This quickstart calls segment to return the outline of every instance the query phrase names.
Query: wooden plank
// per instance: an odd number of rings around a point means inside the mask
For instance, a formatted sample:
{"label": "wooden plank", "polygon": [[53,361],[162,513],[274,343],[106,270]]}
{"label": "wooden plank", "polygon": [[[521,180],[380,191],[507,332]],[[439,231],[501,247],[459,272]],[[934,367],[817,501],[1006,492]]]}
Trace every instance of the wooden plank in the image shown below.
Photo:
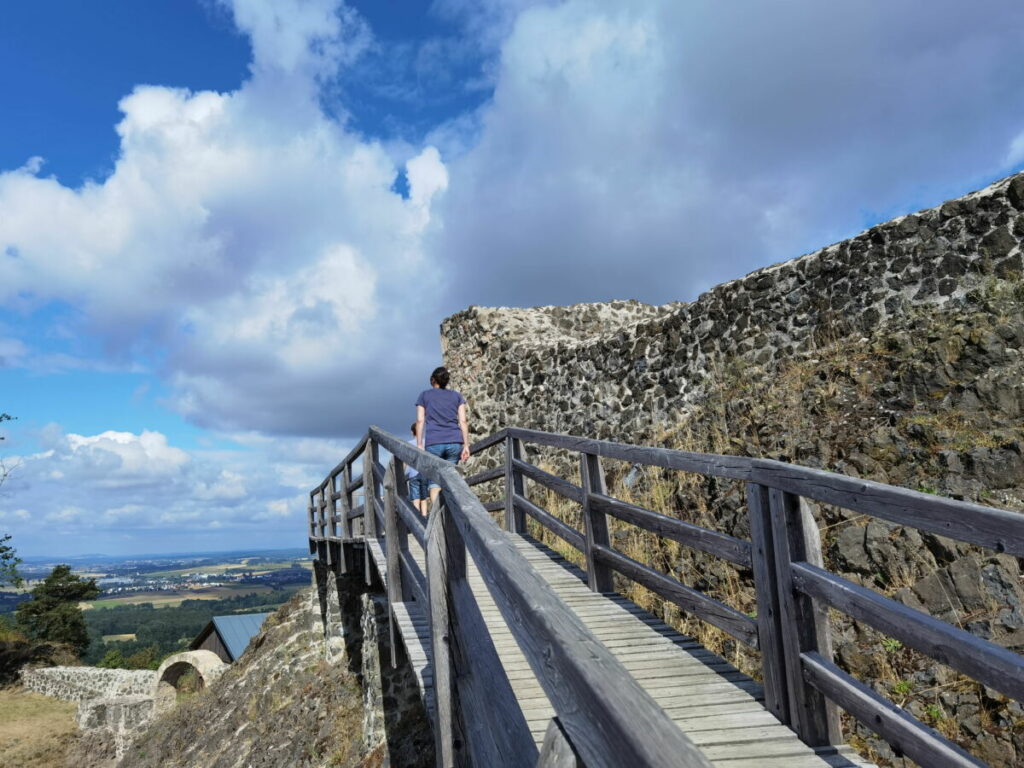
{"label": "wooden plank", "polygon": [[915,719],[901,708],[881,697],[868,687],[845,673],[828,660],[816,653],[810,652],[801,655],[805,677],[810,683],[825,696],[835,701],[859,721],[882,737],[900,754],[905,755],[920,765],[932,768],[975,768],[984,764]]}
{"label": "wooden plank", "polygon": [[[395,481],[395,463],[392,461],[385,478],[385,490],[384,513],[386,550],[387,596],[390,607],[404,601],[402,572],[400,558],[400,550]],[[397,667],[397,629],[393,611],[389,610],[389,625],[392,669]]]}
{"label": "wooden plank", "polygon": [[683,521],[602,494],[593,494],[590,500],[591,505],[605,513],[693,548],[714,555],[743,567],[752,567],[751,548],[749,543],[737,538]]}
{"label": "wooden plank", "polygon": [[493,468],[479,472],[466,478],[466,484],[472,487],[479,484],[504,477],[505,473],[505,467],[500,465]]}
{"label": "wooden plank", "polygon": [[504,498],[484,503],[485,510],[492,513],[495,512],[505,510],[507,506],[507,500]]}
{"label": "wooden plank", "polygon": [[1007,649],[951,625],[807,563],[792,563],[793,584],[796,589],[817,599],[933,658],[1012,698],[1024,701],[1024,657]]}
{"label": "wooden plank", "polygon": [[582,488],[566,480],[519,459],[513,458],[513,469],[517,470],[530,479],[562,496],[578,503],[582,503],[583,497],[583,492]]}
{"label": "wooden plank", "polygon": [[[555,596],[541,575],[535,571],[496,525],[451,464],[437,468],[437,478],[459,528],[490,593],[539,678],[568,735],[588,768],[609,768],[627,765],[643,765],[652,768],[677,768],[680,764],[695,768],[710,768],[710,763],[651,698],[562,602]],[[393,454],[405,461],[411,451],[409,445],[371,426],[369,433]]]}
{"label": "wooden plank", "polygon": [[513,499],[514,508],[528,514],[544,526],[567,542],[579,551],[585,551],[585,544],[584,537],[577,531],[545,510],[522,497],[514,494]]}
{"label": "wooden plank", "polygon": [[1024,558],[1024,514],[951,499],[815,469],[766,460],[756,460],[752,476],[755,482],[826,503],[872,515],[897,523],[962,541],[976,544]]}
{"label": "wooden plank", "polygon": [[514,468],[514,461],[525,459],[525,451],[521,441],[508,436],[505,441],[505,527],[507,531],[521,534],[526,532],[525,514],[515,506],[514,499],[517,495],[523,498],[528,498],[524,480],[522,474]]}
{"label": "wooden plank", "polygon": [[584,768],[582,761],[573,749],[568,737],[562,728],[557,717],[551,719],[545,734],[544,741],[535,768]]}
{"label": "wooden plank", "polygon": [[591,454],[580,454],[582,518],[584,522],[585,544],[584,554],[589,588],[595,592],[614,592],[613,575],[612,569],[594,558],[593,548],[595,544],[609,548],[611,547],[606,513],[593,503],[593,499],[596,494],[603,495],[607,492],[604,473],[598,456]]}
{"label": "wooden plank", "polygon": [[[344,541],[352,538],[352,525],[351,521],[352,503],[351,495],[346,489],[351,476],[351,464],[343,464],[339,478],[338,484],[340,491],[338,495],[340,503],[338,512],[339,534]],[[340,571],[343,575],[348,573],[350,566],[344,547],[340,547]]]}
{"label": "wooden plank", "polygon": [[450,595],[448,587],[450,571],[464,568],[464,563],[450,561],[447,533],[439,514],[433,514],[428,518],[426,551],[429,607],[436,718],[434,730],[438,768],[461,768],[468,765],[468,756],[464,750],[465,741],[460,714],[456,677],[451,650],[451,620]]}
{"label": "wooden plank", "polygon": [[634,463],[698,473],[716,477],[725,477],[746,480],[750,475],[754,460],[746,457],[705,454],[650,447],[641,447],[620,443],[551,433],[521,428],[508,428],[508,435],[526,442],[560,448],[581,453],[589,453],[603,457]]}
{"label": "wooden plank", "polygon": [[497,432],[471,445],[471,454],[475,455],[493,446],[503,442],[507,438],[508,430],[503,428]]}
{"label": "wooden plank", "polygon": [[610,548],[595,544],[594,551],[595,558],[605,563],[701,619],[722,629],[752,648],[757,648],[757,626],[754,620],[733,608]]}
{"label": "wooden plank", "polygon": [[749,523],[751,532],[751,550],[756,599],[758,636],[761,655],[761,669],[764,681],[766,706],[781,723],[788,725],[791,721],[786,680],[778,586],[771,523],[768,488],[752,483],[747,483],[746,490]]}
{"label": "wooden plank", "polygon": [[769,492],[769,503],[779,600],[780,620],[790,724],[805,743],[815,747],[841,743],[841,733],[836,706],[802,678],[800,653],[811,651],[831,659],[831,649],[827,613],[808,596],[795,591],[792,579],[794,562],[810,560],[821,563],[821,551],[817,527],[801,497],[773,488]]}
{"label": "wooden plank", "polygon": [[396,500],[398,516],[421,547],[425,546],[426,538],[426,533],[425,520],[419,511],[414,508],[409,500],[404,495],[397,495]]}
{"label": "wooden plank", "polygon": [[356,457],[363,452],[364,447],[369,435],[365,433],[342,461],[331,470],[328,476],[334,476],[341,472],[345,467],[349,467],[353,464]]}

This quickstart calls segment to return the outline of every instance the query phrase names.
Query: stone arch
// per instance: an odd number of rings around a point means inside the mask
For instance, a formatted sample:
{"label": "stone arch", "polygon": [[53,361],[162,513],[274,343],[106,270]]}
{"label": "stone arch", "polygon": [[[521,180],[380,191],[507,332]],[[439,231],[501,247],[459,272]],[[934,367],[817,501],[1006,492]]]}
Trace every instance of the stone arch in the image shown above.
{"label": "stone arch", "polygon": [[153,695],[155,712],[160,713],[171,709],[176,702],[179,682],[183,675],[191,671],[197,675],[200,685],[204,688],[223,673],[228,666],[213,652],[206,650],[198,650],[185,652],[173,655],[164,660],[157,671]]}

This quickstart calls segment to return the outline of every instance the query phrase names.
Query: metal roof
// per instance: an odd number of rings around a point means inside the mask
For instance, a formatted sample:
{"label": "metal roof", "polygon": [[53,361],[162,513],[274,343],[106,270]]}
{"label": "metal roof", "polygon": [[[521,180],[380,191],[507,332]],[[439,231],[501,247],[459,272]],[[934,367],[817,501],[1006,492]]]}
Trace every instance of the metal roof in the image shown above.
{"label": "metal roof", "polygon": [[270,614],[265,612],[249,614],[220,616],[213,617],[212,622],[217,632],[225,646],[232,661],[236,660],[245,650],[251,638],[258,634],[263,623]]}

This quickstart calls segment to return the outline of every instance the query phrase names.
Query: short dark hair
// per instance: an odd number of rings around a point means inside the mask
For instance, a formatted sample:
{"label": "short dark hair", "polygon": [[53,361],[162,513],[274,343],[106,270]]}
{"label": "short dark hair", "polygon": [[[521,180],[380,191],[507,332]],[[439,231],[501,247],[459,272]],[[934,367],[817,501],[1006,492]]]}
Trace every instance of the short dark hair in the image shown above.
{"label": "short dark hair", "polygon": [[415,436],[416,430],[416,422],[413,422],[411,426],[411,431]]}
{"label": "short dark hair", "polygon": [[446,388],[450,380],[450,375],[447,369],[443,366],[435,369],[432,373],[430,378],[432,382],[435,382],[441,388]]}

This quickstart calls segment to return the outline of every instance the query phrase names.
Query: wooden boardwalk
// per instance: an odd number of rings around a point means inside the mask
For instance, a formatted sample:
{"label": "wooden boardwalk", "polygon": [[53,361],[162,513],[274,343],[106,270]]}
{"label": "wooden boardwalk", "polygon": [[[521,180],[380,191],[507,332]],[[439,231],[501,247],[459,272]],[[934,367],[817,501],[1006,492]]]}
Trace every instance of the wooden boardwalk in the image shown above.
{"label": "wooden boardwalk", "polygon": [[[823,563],[819,530],[807,502],[823,503],[1013,556],[1024,557],[1024,515],[771,460],[693,453],[508,427],[472,446],[472,455],[503,449],[499,461],[471,476],[374,426],[310,494],[309,549],[334,573],[350,573],[356,562],[365,562],[367,583],[384,583],[395,646],[404,647],[431,720],[439,768],[791,768],[871,766],[844,745],[839,709],[885,740],[894,751],[930,768],[977,768],[982,762],[834,663],[828,610],[844,614],[1018,701],[1024,701],[1024,657],[828,571]],[[665,511],[644,508],[609,495],[602,464],[605,459],[744,483],[749,539],[691,524]],[[751,616],[616,549],[611,524],[633,526],[722,560],[752,574],[757,613]],[[612,590],[621,577],[636,583],[760,654],[762,685]],[[444,492],[426,524],[407,498],[406,465],[438,484]],[[527,447],[566,452],[580,467],[578,483],[529,462]],[[581,569],[527,535],[529,517],[580,553]],[[552,492],[580,507],[581,530],[540,506],[534,489]],[[474,486],[485,484],[490,501],[483,503]]]}
{"label": "wooden boardwalk", "polygon": [[[617,593],[595,593],[588,588],[586,574],[550,548],[525,535],[507,534],[517,548],[544,577],[548,584],[715,765],[724,768],[862,768],[872,766],[848,748],[825,748],[817,754],[764,708],[763,687],[708,650]],[[555,712],[473,562],[469,562],[469,580],[488,629],[538,749],[542,746],[548,725]],[[434,699],[429,624],[414,602],[397,603],[396,619],[409,660],[416,674],[425,705],[433,718]],[[386,543],[379,540],[368,545],[382,582],[386,585]],[[409,550],[422,569],[425,565],[422,549],[413,542]]]}

